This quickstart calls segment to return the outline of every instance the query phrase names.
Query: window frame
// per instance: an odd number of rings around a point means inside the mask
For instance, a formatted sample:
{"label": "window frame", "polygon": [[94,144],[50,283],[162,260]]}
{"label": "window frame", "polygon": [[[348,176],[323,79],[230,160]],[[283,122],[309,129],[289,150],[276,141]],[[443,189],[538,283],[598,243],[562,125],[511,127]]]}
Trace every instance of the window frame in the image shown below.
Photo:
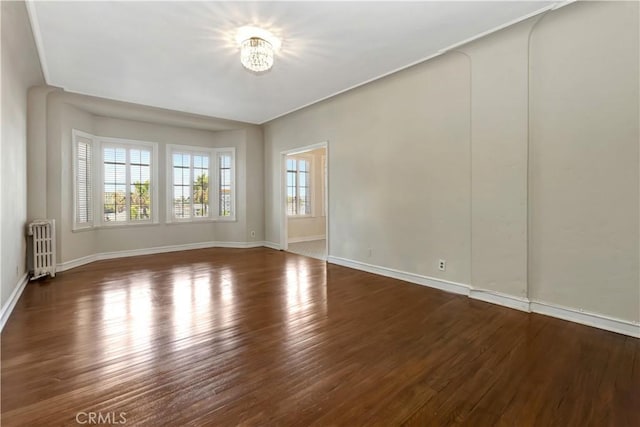
{"label": "window frame", "polygon": [[[153,142],[119,138],[97,136],[72,128],[73,187],[72,191],[73,205],[73,220],[72,231],[80,231],[92,229],[145,226],[159,224],[159,194],[158,163],[158,143]],[[150,219],[145,220],[109,221],[104,221],[104,146],[125,148],[129,159],[129,150],[138,148],[151,151],[150,166],[150,173],[151,215]],[[77,221],[78,200],[77,195],[77,181],[75,177],[78,169],[77,142],[78,136],[91,141],[92,160],[91,165],[93,169],[92,177],[92,215],[93,219],[91,224],[83,225]],[[130,179],[130,164],[127,160],[126,169],[126,187],[129,194],[131,184]],[[127,206],[130,207],[130,200],[126,200]],[[127,208],[127,217],[131,214]]]}
{"label": "window frame", "polygon": [[[212,147],[194,146],[178,144],[166,144],[166,224],[177,224],[211,222],[233,222],[237,221],[236,209],[236,147],[231,147],[217,148]],[[174,214],[174,187],[174,174],[173,155],[178,153],[190,155],[191,159],[195,155],[207,155],[209,158],[209,195],[208,216],[184,218],[176,218]],[[227,216],[223,216],[219,215],[220,198],[220,190],[219,186],[220,178],[220,172],[219,155],[231,155],[231,183],[230,187],[231,195],[231,215]],[[189,166],[191,181],[192,180],[193,163]],[[192,188],[192,182],[189,187]]]}
{"label": "window frame", "polygon": [[[105,227],[128,226],[158,224],[159,222],[158,210],[159,206],[158,199],[158,166],[158,144],[153,142],[126,139],[105,137],[98,137],[99,145],[99,155],[100,165],[98,170],[100,187],[99,189],[100,195],[97,205],[100,207],[96,210],[100,213],[100,226]],[[104,149],[108,147],[111,148],[124,148],[127,154],[125,172],[126,209],[127,221],[104,221],[104,199],[105,195],[104,188]],[[147,220],[131,220],[130,215],[130,191],[131,183],[130,156],[129,151],[136,149],[143,149],[151,152],[150,164],[151,210],[151,217]]]}
{"label": "window frame", "polygon": [[[308,155],[287,155],[285,158],[285,179],[288,179],[288,175],[290,171],[286,163],[290,159],[296,161],[296,186],[295,184],[296,192],[296,211],[300,212],[301,201],[300,198],[300,178],[299,180],[300,173],[299,162],[304,160],[307,164],[309,169],[305,172],[307,175],[306,187],[307,189],[307,201],[311,208],[308,213],[302,214],[297,213],[293,214],[288,214],[288,202],[285,207],[287,213],[287,217],[291,219],[302,218],[309,218],[314,216],[315,203],[313,203],[313,174],[314,168],[313,161],[313,157]],[[288,191],[289,186],[287,182],[285,182],[285,190]],[[287,192],[285,196],[285,201],[289,197]]]}
{"label": "window frame", "polygon": [[321,176],[320,174],[321,179],[322,207],[321,213],[323,218],[327,216],[327,195],[328,180],[327,178],[328,174],[327,159],[327,155],[323,154],[321,157]]}

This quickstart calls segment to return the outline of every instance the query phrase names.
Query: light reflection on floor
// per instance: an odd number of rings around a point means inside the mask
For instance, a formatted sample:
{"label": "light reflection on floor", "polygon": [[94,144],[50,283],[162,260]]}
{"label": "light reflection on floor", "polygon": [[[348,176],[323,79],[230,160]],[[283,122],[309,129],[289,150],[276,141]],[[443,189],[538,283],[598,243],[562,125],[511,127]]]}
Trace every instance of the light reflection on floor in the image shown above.
{"label": "light reflection on floor", "polygon": [[[286,268],[286,308],[285,313],[286,345],[291,354],[296,354],[296,358],[303,355],[297,353],[301,344],[307,347],[323,337],[321,333],[311,333],[310,329],[322,324],[322,319],[326,318],[327,310],[326,279],[326,268],[311,270],[308,261],[302,257],[287,259]],[[312,279],[312,275],[322,275],[320,287],[316,277]]]}
{"label": "light reflection on floor", "polygon": [[[169,336],[174,351],[186,349],[195,342],[189,338],[215,329],[233,334],[240,328],[247,327],[239,313],[242,307],[235,307],[236,278],[231,270],[225,266],[206,270],[198,264],[190,266],[176,266],[169,272],[170,286],[162,289],[154,289],[152,277],[139,273],[127,277],[110,279],[109,285],[101,295],[101,304],[99,314],[86,309],[93,304],[90,300],[78,299],[79,324],[97,320],[104,326],[95,341],[101,354],[107,357],[112,353],[120,352],[124,348],[139,353],[139,357],[149,357],[154,350],[151,338],[160,332]],[[269,324],[275,322],[283,327],[284,338],[283,343],[288,352],[295,351],[303,343],[308,346],[309,340],[319,340],[322,334],[312,334],[310,328],[327,316],[326,269],[315,267],[302,257],[287,259],[282,306],[276,317],[264,320]],[[161,312],[154,309],[154,300],[165,303],[170,300],[171,310]],[[223,351],[234,345],[233,341],[221,340],[215,343],[217,350]],[[80,334],[91,333],[91,327],[77,329]],[[318,275],[322,277],[318,286]],[[168,325],[167,331],[161,330]]]}

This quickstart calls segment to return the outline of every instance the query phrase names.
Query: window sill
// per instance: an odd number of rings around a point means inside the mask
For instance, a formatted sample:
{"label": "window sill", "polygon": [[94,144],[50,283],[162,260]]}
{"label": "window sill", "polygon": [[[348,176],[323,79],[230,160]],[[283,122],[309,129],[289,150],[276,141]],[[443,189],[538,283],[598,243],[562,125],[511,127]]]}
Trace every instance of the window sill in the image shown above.
{"label": "window sill", "polygon": [[174,225],[195,224],[218,223],[230,223],[237,222],[237,217],[232,217],[230,218],[217,218],[193,220],[187,220],[183,221],[177,220],[169,221],[162,223],[158,221],[154,222],[118,224],[117,223],[111,224],[104,224],[88,227],[76,228],[72,229],[72,233],[80,233],[89,231],[109,229],[121,229],[143,227],[150,227],[162,225]]}
{"label": "window sill", "polygon": [[83,232],[96,230],[113,229],[121,229],[143,227],[149,227],[161,225],[161,223],[156,221],[156,222],[129,223],[124,223],[102,224],[89,227],[71,229],[73,233]]}
{"label": "window sill", "polygon": [[314,216],[310,214],[308,215],[288,215],[287,218],[291,220],[302,219],[309,219],[314,218]]}
{"label": "window sill", "polygon": [[195,224],[218,223],[233,222],[237,222],[237,219],[234,217],[230,218],[211,218],[207,219],[187,220],[175,220],[167,221],[165,225],[174,225]]}

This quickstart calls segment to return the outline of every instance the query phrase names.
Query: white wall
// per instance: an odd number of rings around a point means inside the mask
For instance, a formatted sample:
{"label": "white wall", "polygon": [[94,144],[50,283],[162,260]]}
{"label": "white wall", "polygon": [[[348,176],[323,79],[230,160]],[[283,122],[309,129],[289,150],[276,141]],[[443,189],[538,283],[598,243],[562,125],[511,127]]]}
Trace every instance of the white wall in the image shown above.
{"label": "white wall", "polygon": [[[448,259],[449,267],[442,278],[458,282],[469,283],[470,230],[470,133],[470,87],[468,58],[460,54],[452,54],[434,60],[272,122],[265,126],[265,148],[272,163],[267,165],[267,193],[274,192],[280,179],[276,166],[280,151],[329,140],[329,237],[331,255],[430,276],[437,275],[437,259]],[[267,240],[279,242],[279,205],[273,202],[267,209]]]}
{"label": "white wall", "polygon": [[[638,147],[638,4],[634,2],[579,2],[510,27],[417,66],[265,124],[266,239],[279,244],[278,156],[281,151],[329,140],[329,241],[329,255],[463,284],[473,287],[635,322],[640,321],[638,208],[639,204]],[[447,272],[437,271],[437,261],[447,259]]]}
{"label": "white wall", "polygon": [[27,218],[27,94],[29,86],[43,84],[43,76],[24,2],[1,2],[2,100],[1,129],[1,166],[0,197],[3,201],[0,213],[1,222],[0,235],[1,246],[0,253],[0,276],[1,280],[0,301],[3,307],[20,280],[26,273],[26,241],[25,237]]}
{"label": "white wall", "polygon": [[[56,219],[58,243],[58,262],[64,264],[95,254],[210,242],[259,242],[264,239],[262,182],[263,178],[263,155],[261,130],[257,126],[208,118],[67,93],[47,87],[31,89],[30,100],[35,118],[31,126],[34,136],[41,134],[44,122],[46,139],[30,138],[30,147],[34,155],[32,164],[47,164],[45,169],[29,188],[34,200],[46,199],[46,208],[44,213],[40,204],[33,202],[31,214]],[[76,129],[100,136],[158,142],[159,224],[116,228],[73,231],[72,156],[72,129]],[[236,222],[211,222],[187,224],[166,224],[166,147],[167,143],[211,147],[236,147]]]}

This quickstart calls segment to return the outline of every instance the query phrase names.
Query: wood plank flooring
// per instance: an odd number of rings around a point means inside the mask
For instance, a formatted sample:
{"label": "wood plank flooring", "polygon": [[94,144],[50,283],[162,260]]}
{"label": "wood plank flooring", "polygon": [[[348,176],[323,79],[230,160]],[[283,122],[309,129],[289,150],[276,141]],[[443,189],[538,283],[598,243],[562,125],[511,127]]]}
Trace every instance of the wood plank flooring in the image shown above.
{"label": "wood plank flooring", "polygon": [[54,279],[29,284],[1,335],[1,426],[75,425],[98,413],[108,422],[127,420],[125,425],[306,426],[346,425],[492,426],[640,426],[640,340],[539,315],[524,313],[444,292],[325,263],[319,260],[263,248],[251,249],[206,249],[98,262],[60,274]]}

